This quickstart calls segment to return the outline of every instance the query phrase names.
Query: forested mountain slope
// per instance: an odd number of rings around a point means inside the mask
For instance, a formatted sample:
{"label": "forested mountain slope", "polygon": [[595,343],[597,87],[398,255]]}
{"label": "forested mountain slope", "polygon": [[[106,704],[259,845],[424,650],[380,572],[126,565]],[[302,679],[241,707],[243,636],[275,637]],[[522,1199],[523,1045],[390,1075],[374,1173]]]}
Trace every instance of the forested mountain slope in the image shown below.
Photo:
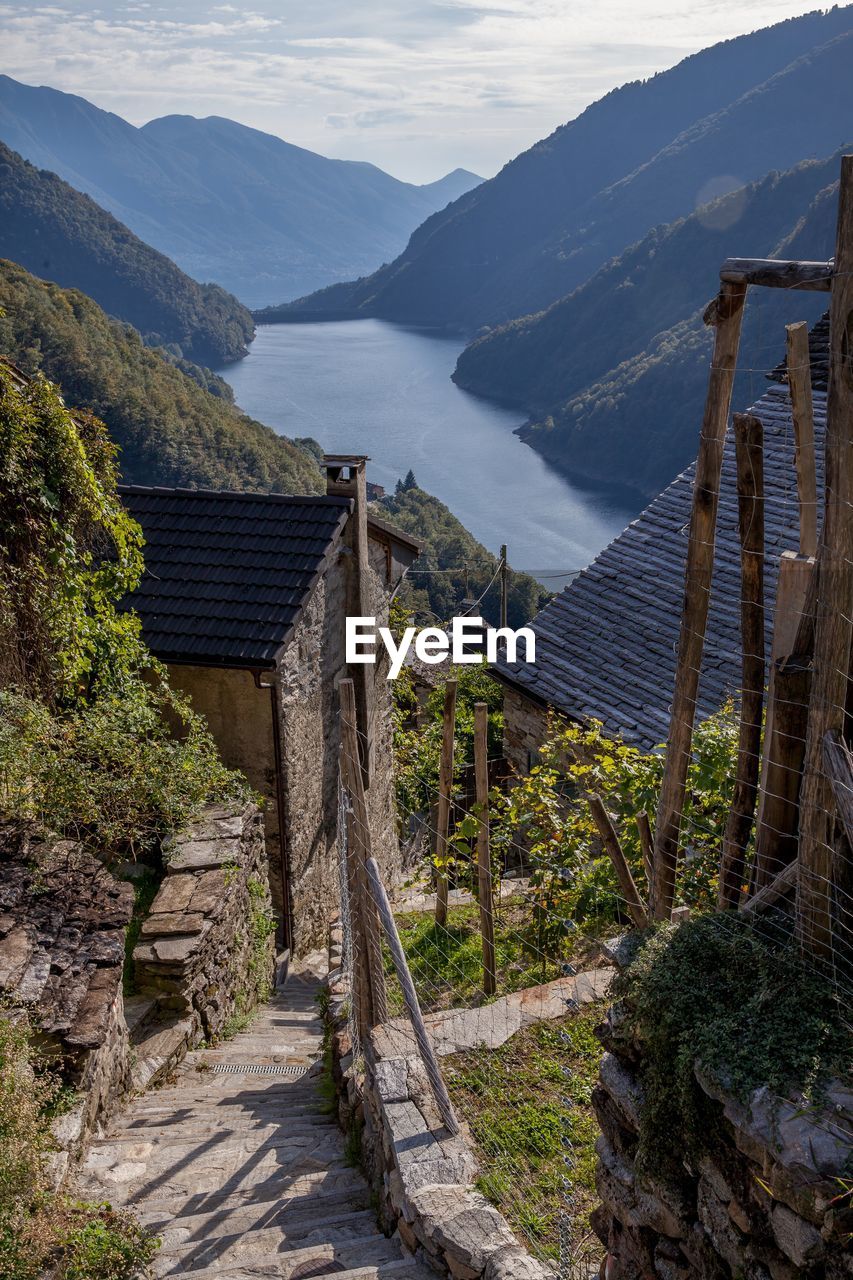
{"label": "forested mountain slope", "polygon": [[[702,311],[717,287],[720,263],[728,256],[831,258],[834,246],[839,157],[776,176],[729,196],[669,228],[655,231],[564,301],[539,316],[517,322],[464,352],[457,377],[464,382],[466,365],[480,380],[500,366],[503,383],[509,390],[516,367],[520,382],[530,387],[533,420],[518,433],[561,470],[577,477],[632,484],[651,497],[695,457],[714,333],[703,325]],[[826,306],[826,294],[757,289],[750,291],[745,312],[733,404],[743,410],[760,394],[765,369],[774,363],[773,344],[782,340],[785,322],[816,320]],[[703,224],[715,218],[724,223],[742,205],[736,224],[721,232]],[[571,350],[573,337],[579,346],[578,361]]]}
{"label": "forested mountain slope", "polygon": [[848,140],[853,112],[853,5],[810,14],[709,48],[645,82],[628,84],[589,107],[583,114],[511,162],[496,176],[420,226],[399,259],[367,278],[296,302],[291,309],[350,311],[404,321],[455,326],[468,333],[546,307],[578,286],[605,262],[657,225],[689,214],[702,200],[812,156],[828,154]]}
{"label": "forested mountain slope", "polygon": [[87,293],[108,313],[132,324],[149,344],[172,347],[176,354],[198,363],[216,366],[243,356],[254,331],[251,315],[239,301],[217,285],[200,285],[90,199],[50,172],[37,169],[0,141],[0,256],[19,263],[35,275]]}
{"label": "forested mountain slope", "polygon": [[104,421],[120,450],[119,465],[124,480],[152,484],[308,493],[321,490],[320,471],[311,453],[240,413],[232,404],[207,392],[190,377],[145,346],[134,328],[110,318],[85,294],[36,279],[19,265],[0,259],[0,352],[30,374],[40,370],[59,385],[68,406],[88,410]]}
{"label": "forested mountain slope", "polygon": [[0,77],[0,138],[29,160],[56,173],[110,211],[137,234],[198,279],[214,279],[252,306],[262,306],[371,270],[400,253],[414,227],[481,180],[461,169],[423,187],[401,182],[371,164],[329,159],[227,119],[168,116],[138,128],[76,96]]}

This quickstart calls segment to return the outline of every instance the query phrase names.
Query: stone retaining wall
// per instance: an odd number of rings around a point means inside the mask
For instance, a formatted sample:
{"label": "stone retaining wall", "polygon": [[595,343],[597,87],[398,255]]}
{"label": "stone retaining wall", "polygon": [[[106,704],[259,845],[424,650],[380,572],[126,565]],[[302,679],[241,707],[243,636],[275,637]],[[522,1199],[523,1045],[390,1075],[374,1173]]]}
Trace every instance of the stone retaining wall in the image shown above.
{"label": "stone retaining wall", "polygon": [[836,1083],[820,1108],[772,1097],[766,1088],[755,1091],[745,1105],[734,1100],[720,1085],[697,1069],[697,1081],[717,1111],[717,1122],[707,1136],[707,1153],[694,1163],[684,1154],[684,1179],[677,1191],[639,1174],[635,1166],[643,1095],[638,1076],[641,1059],[640,1046],[627,1047],[613,1034],[619,1011],[612,1011],[603,1034],[606,1048],[593,1101],[602,1131],[597,1146],[596,1184],[603,1204],[594,1216],[595,1227],[608,1250],[606,1280],[851,1280],[853,1260],[849,1245],[853,1216],[849,1198],[839,1199],[850,1180],[853,1145],[853,1093]]}
{"label": "stone retaining wall", "polygon": [[386,1231],[397,1233],[408,1250],[441,1274],[463,1280],[544,1280],[548,1272],[526,1252],[500,1213],[471,1185],[479,1170],[464,1132],[453,1137],[442,1126],[422,1064],[411,1039],[402,1053],[400,1027],[375,1028],[359,1062],[354,1061],[346,1014],[349,1002],[349,984],[341,969],[341,936],[339,926],[332,926],[328,1015],[331,1035],[332,1066],[338,1097],[340,1122],[345,1130],[359,1130],[363,1164],[379,1197],[380,1216]]}
{"label": "stone retaining wall", "polygon": [[262,814],[254,804],[240,811],[212,808],[188,830],[165,843],[166,875],[143,925],[134,956],[137,990],[156,997],[158,1012],[185,1022],[185,1051],[204,1037],[215,1037],[235,1013],[246,1012],[273,979],[274,941],[267,922],[272,920]]}

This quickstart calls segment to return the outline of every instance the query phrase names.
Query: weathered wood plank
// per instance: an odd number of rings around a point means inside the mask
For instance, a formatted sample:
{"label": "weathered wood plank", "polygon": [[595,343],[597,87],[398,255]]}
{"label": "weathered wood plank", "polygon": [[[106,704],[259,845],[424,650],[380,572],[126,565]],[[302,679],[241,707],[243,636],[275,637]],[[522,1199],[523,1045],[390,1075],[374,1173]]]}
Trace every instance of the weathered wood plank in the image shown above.
{"label": "weathered wood plank", "polygon": [[796,860],[790,863],[756,894],[740,905],[740,913],[749,916],[769,908],[779,901],[796,886],[798,875],[798,864]]}
{"label": "weathered wood plank", "polygon": [[756,416],[735,414],[734,418],[741,567],[741,609],[742,681],[737,764],[732,803],[725,829],[719,879],[718,904],[721,910],[738,906],[743,880],[746,850],[751,836],[758,788],[765,672],[764,559],[765,542],[763,424]]}
{"label": "weathered wood plank", "polygon": [[650,820],[647,811],[641,811],[636,818],[645,872],[649,893],[651,894],[653,875],[653,847],[654,843]]}
{"label": "weathered wood plank", "polygon": [[839,814],[848,841],[853,849],[853,756],[848,745],[838,731],[832,730],[825,735],[823,742],[823,761]]}
{"label": "weathered wood plank", "polygon": [[814,423],[808,333],[808,326],[804,321],[786,326],[787,370],[795,438],[795,461],[798,485],[800,541],[800,554],[806,556],[815,556],[817,551],[817,495],[815,461]]}
{"label": "weathered wood plank", "polygon": [[639,928],[645,928],[648,924],[648,918],[644,904],[638,891],[629,866],[622,850],[616,831],[600,797],[593,794],[588,797],[591,813],[605,849],[614,865],[621,892],[634,924]]}
{"label": "weathered wood plank", "polygon": [[483,990],[486,995],[493,995],[496,990],[496,969],[494,927],[494,916],[489,835],[489,789],[487,743],[488,723],[488,707],[487,703],[477,702],[474,708],[474,736],[475,782],[478,825],[477,848],[478,891],[483,963]]}
{"label": "weathered wood plank", "polygon": [[449,821],[453,780],[453,765],[457,686],[455,678],[446,682],[444,691],[443,722],[439,777],[439,788],[436,843],[435,847],[436,863],[436,882],[437,888],[435,918],[437,924],[445,925],[447,920],[448,900],[448,879],[446,866],[442,865],[447,858]]}
{"label": "weathered wood plank", "polygon": [[716,324],[716,335],[695,474],[677,666],[666,759],[655,826],[654,870],[651,912],[654,919],[668,919],[672,909],[687,772],[690,763],[697,695],[710,598],[724,441],[730,406],[747,286],[741,283],[724,283],[708,315]]}
{"label": "weathered wood plank", "polygon": [[730,258],[724,261],[720,271],[720,278],[724,283],[816,291],[830,291],[834,261],[823,262],[767,259]]}
{"label": "weathered wood plank", "polygon": [[826,485],[824,523],[817,563],[817,600],[815,630],[815,653],[801,803],[797,924],[803,946],[819,957],[830,957],[833,944],[832,903],[838,870],[834,834],[836,807],[831,784],[824,768],[824,741],[827,733],[843,731],[851,653],[851,601],[853,597],[853,451],[851,447],[851,423],[853,419],[853,154],[842,157],[834,275],[830,311],[830,357],[826,435]]}

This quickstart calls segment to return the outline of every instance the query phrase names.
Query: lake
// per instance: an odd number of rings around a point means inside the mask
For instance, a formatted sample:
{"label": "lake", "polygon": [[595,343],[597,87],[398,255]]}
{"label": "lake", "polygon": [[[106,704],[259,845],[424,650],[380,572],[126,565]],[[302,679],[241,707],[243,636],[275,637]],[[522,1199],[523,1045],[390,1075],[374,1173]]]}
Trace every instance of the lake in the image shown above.
{"label": "lake", "polygon": [[523,414],[496,406],[456,387],[450,380],[462,344],[459,339],[372,319],[260,327],[246,359],[219,371],[233,386],[237,402],[246,413],[288,436],[314,436],[326,451],[369,455],[368,478],[390,490],[411,467],[421,488],[439,497],[493,554],[506,542],[511,566],[534,572],[553,590],[564,584],[551,574],[568,574],[585,566],[638,512],[641,503],[573,485],[554,471],[512,432],[523,422]]}

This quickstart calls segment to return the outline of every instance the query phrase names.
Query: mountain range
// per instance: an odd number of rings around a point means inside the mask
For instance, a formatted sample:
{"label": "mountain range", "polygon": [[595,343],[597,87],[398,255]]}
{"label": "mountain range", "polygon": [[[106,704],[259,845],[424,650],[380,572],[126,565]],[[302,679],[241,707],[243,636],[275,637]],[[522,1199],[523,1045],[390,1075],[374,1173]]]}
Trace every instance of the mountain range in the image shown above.
{"label": "mountain range", "polygon": [[133,325],[148,344],[167,348],[172,357],[206,365],[219,365],[243,357],[255,331],[250,312],[218,285],[199,285],[166,257],[136,237],[126,226],[53,173],[37,169],[0,141],[0,256],[17,262],[36,275],[86,292],[108,313]]}
{"label": "mountain range", "polygon": [[398,254],[417,225],[482,180],[460,168],[434,183],[419,186],[399,181],[372,164],[329,159],[228,119],[172,115],[155,120],[139,128],[77,96],[0,77],[0,139],[33,164],[52,171],[83,192],[196,279],[213,280],[255,308],[371,270]]}
{"label": "mountain range", "polygon": [[575,289],[604,264],[656,226],[686,216],[699,205],[775,170],[786,170],[807,158],[828,155],[847,142],[853,131],[853,5],[810,14],[710,47],[648,80],[624,85],[590,106],[581,115],[514,159],[497,175],[430,218],[414,232],[404,253],[369,277],[330,288],[290,304],[290,311],[303,315],[329,310],[457,329],[472,337],[480,330],[543,309]]}

